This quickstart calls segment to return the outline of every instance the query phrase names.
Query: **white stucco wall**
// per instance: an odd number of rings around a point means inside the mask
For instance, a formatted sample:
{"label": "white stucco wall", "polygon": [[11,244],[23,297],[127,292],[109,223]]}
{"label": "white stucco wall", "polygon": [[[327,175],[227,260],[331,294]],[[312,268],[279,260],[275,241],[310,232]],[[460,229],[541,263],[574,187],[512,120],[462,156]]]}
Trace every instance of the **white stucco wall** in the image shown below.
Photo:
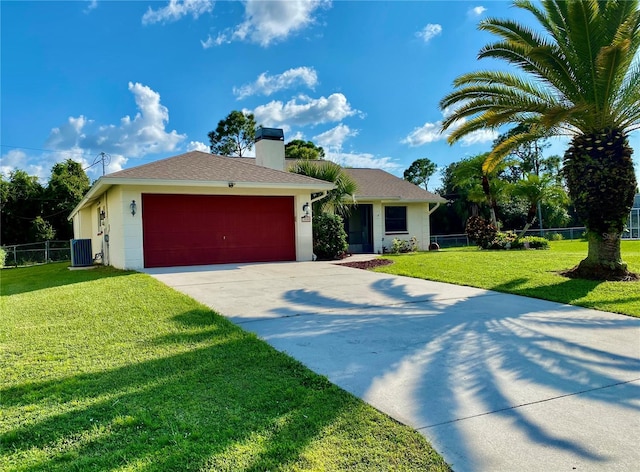
{"label": "white stucco wall", "polygon": [[[393,239],[409,240],[413,237],[418,238],[419,250],[427,250],[430,243],[430,229],[429,204],[425,203],[383,202],[370,202],[362,201],[361,203],[366,203],[373,204],[373,226],[374,252],[378,253],[382,253],[391,247]],[[407,232],[399,233],[389,233],[385,231],[385,206],[407,206]]]}
{"label": "white stucco wall", "polygon": [[[303,220],[304,213],[302,208],[305,203],[310,202],[310,192],[278,189],[263,189],[243,188],[237,184],[232,188],[183,187],[177,186],[113,186],[95,202],[79,212],[74,218],[74,233],[76,238],[91,238],[94,254],[102,251],[104,234],[109,234],[109,243],[104,243],[106,259],[105,263],[121,269],[139,270],[144,267],[143,229],[142,224],[143,205],[142,194],[221,195],[276,196],[294,196],[296,261],[311,261],[313,256],[312,239],[312,223]],[[98,226],[98,207],[105,209],[104,231],[101,235]],[[137,211],[135,215],[131,215],[130,206],[132,200],[136,201]],[[84,222],[88,218],[92,222],[90,231]]]}

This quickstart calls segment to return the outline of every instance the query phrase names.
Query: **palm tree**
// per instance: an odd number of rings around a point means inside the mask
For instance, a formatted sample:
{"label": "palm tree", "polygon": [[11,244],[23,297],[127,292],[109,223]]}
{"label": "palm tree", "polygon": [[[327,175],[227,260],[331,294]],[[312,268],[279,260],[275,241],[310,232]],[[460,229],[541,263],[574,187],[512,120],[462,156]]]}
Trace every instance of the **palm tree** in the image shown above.
{"label": "palm tree", "polygon": [[455,79],[456,90],[441,100],[440,107],[458,107],[443,123],[443,129],[454,128],[448,138],[451,143],[476,130],[494,129],[506,124],[528,124],[522,130],[492,149],[485,165],[490,170],[513,149],[544,136],[570,135],[572,139],[564,158],[564,171],[570,196],[578,214],[584,221],[588,231],[588,257],[566,275],[597,279],[618,279],[636,276],[629,273],[620,253],[620,237],[630,210],[636,188],[636,180],[627,135],[640,127],[640,15],[638,0],[580,1],[541,0],[541,9],[528,0],[516,0],[513,5],[532,14],[545,31],[541,34],[512,20],[486,19],[478,27],[501,38],[480,50],[479,57],[502,59],[519,69],[519,73],[480,70]]}
{"label": "palm tree", "polygon": [[334,183],[335,188],[329,191],[327,196],[323,199],[314,202],[313,207],[314,214],[318,214],[329,211],[334,212],[339,215],[344,216],[348,215],[351,206],[348,201],[355,203],[354,196],[357,190],[357,185],[355,181],[342,170],[341,166],[330,161],[310,160],[299,160],[288,170],[291,172]]}
{"label": "palm tree", "polygon": [[569,202],[566,193],[561,185],[556,181],[554,177],[548,174],[544,174],[541,176],[534,174],[527,174],[520,180],[514,184],[511,193],[514,196],[523,198],[529,206],[528,208],[527,221],[519,236],[521,238],[534,223],[536,219],[536,214],[541,203],[545,202],[554,204],[565,205]]}
{"label": "palm tree", "polygon": [[483,165],[489,154],[479,154],[479,155],[464,159],[458,163],[453,172],[453,185],[454,189],[467,189],[467,199],[474,203],[481,204],[485,204],[489,207],[491,223],[498,228],[497,217],[498,202],[503,198],[507,188],[507,183],[499,178],[498,175],[507,165],[503,162],[489,171],[483,167]]}

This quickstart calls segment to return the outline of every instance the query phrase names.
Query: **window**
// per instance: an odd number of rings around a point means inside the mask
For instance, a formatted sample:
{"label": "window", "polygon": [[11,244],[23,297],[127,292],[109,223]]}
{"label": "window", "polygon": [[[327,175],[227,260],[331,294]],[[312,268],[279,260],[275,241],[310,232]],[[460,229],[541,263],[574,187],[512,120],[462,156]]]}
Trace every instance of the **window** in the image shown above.
{"label": "window", "polygon": [[385,233],[407,233],[407,210],[406,206],[387,206],[385,209]]}

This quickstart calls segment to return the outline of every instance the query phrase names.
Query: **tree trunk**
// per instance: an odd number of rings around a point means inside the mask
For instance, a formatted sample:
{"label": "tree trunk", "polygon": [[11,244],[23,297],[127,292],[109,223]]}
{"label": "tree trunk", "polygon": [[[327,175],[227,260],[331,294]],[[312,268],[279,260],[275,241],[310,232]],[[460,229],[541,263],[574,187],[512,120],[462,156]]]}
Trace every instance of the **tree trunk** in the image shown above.
{"label": "tree trunk", "polygon": [[612,129],[606,129],[574,137],[564,157],[564,171],[570,196],[577,214],[588,229],[589,255],[576,267],[565,274],[570,277],[598,280],[636,280],[638,276],[628,272],[626,264],[622,261],[620,253],[620,238],[632,206],[637,184],[632,159],[632,150],[628,144],[627,136],[622,130]]}
{"label": "tree trunk", "polygon": [[574,268],[563,274],[572,278],[581,278],[595,280],[636,280],[640,279],[637,274],[630,273],[627,268],[627,264],[622,261],[621,254],[621,246],[620,233],[606,233],[601,235],[593,231],[588,230],[587,234],[588,242],[588,253],[587,258],[582,261]]}

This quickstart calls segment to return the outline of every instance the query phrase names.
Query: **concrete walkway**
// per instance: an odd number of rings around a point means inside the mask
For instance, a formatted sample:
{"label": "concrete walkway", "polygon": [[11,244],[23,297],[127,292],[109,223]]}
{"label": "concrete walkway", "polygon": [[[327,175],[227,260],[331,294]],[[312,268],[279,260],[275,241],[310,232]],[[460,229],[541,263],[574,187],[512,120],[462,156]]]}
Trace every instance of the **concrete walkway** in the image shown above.
{"label": "concrete walkway", "polygon": [[152,276],[204,303],[337,384],[387,414],[423,433],[456,471],[640,471],[640,319],[471,288],[370,272],[323,262],[230,265],[146,270]]}

